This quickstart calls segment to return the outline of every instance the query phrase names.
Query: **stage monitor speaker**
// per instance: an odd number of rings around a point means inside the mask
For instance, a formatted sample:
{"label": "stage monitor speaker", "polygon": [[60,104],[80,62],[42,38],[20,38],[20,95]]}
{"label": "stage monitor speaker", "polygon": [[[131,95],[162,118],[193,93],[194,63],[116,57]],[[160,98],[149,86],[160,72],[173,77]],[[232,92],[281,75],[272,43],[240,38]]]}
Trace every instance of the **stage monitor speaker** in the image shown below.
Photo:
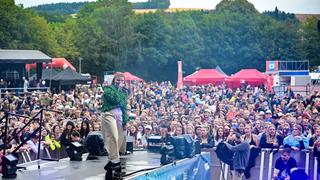
{"label": "stage monitor speaker", "polygon": [[8,154],[2,157],[2,172],[3,178],[7,178],[9,179],[16,178],[17,174],[16,175],[17,168],[16,166],[18,162],[18,157],[17,159],[14,155],[10,154]]}
{"label": "stage monitor speaker", "polygon": [[171,137],[171,142],[174,146],[175,150],[175,155],[176,159],[181,159],[189,157],[190,158],[194,156],[195,154],[195,145],[193,140],[191,136],[189,135],[179,135],[181,136],[177,136]]}
{"label": "stage monitor speaker", "polygon": [[175,158],[175,147],[172,145],[164,145],[163,147],[162,145],[160,152],[161,156],[160,161],[161,165],[165,165],[173,162]]}
{"label": "stage monitor speaker", "polygon": [[155,152],[160,153],[163,142],[162,144],[161,139],[162,139],[161,136],[151,136],[147,138],[147,150],[151,152]]}
{"label": "stage monitor speaker", "polygon": [[133,136],[127,136],[126,139],[126,149],[127,153],[128,151],[132,153],[133,153],[133,145],[135,140]]}
{"label": "stage monitor speaker", "polygon": [[81,143],[77,142],[71,142],[70,145],[70,147],[66,149],[68,156],[69,157],[71,161],[82,161],[83,147],[83,145]]}
{"label": "stage monitor speaker", "polygon": [[85,140],[85,147],[88,151],[89,152],[89,156],[105,156],[107,155],[107,151],[104,146],[104,143],[103,138],[101,133],[92,131],[94,132],[92,132],[89,133]]}

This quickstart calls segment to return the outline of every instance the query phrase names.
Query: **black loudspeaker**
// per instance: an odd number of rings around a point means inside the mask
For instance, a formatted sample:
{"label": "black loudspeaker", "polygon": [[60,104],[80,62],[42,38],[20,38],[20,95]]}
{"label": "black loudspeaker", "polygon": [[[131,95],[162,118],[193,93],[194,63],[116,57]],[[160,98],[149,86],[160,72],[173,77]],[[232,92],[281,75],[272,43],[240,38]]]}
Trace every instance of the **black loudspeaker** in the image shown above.
{"label": "black loudspeaker", "polygon": [[101,133],[95,132],[90,132],[86,138],[85,141],[85,147],[88,152],[89,152],[89,156],[105,156],[107,155],[107,151],[104,147],[104,143],[103,138]]}
{"label": "black loudspeaker", "polygon": [[71,142],[70,145],[70,147],[66,149],[68,156],[69,157],[71,161],[82,161],[83,147],[83,145],[81,143],[77,142]]}
{"label": "black loudspeaker", "polygon": [[317,25],[318,32],[320,32],[320,20],[318,20]]}
{"label": "black loudspeaker", "polygon": [[160,161],[161,165],[165,165],[173,162],[175,158],[175,147],[172,145],[164,145],[163,147],[162,145],[160,152],[161,156]]}
{"label": "black loudspeaker", "polygon": [[10,179],[12,178],[16,178],[17,174],[16,175],[17,168],[16,166],[18,162],[18,160],[15,156],[11,154],[8,154],[2,157],[2,172],[3,176],[1,177]]}
{"label": "black loudspeaker", "polygon": [[174,146],[175,150],[175,155],[176,159],[181,159],[189,157],[190,158],[194,156],[195,154],[195,145],[193,140],[191,136],[189,135],[179,135],[181,136],[176,136],[171,138],[171,142]]}
{"label": "black loudspeaker", "polygon": [[39,81],[42,77],[42,63],[37,63],[36,65],[36,69],[37,81]]}
{"label": "black loudspeaker", "polygon": [[161,139],[161,136],[151,136],[147,138],[147,150],[151,152],[155,152],[158,153],[162,150],[161,149],[163,143],[161,141],[162,137]]}
{"label": "black loudspeaker", "polygon": [[132,153],[133,153],[133,142],[127,142],[126,145],[126,151],[128,151]]}

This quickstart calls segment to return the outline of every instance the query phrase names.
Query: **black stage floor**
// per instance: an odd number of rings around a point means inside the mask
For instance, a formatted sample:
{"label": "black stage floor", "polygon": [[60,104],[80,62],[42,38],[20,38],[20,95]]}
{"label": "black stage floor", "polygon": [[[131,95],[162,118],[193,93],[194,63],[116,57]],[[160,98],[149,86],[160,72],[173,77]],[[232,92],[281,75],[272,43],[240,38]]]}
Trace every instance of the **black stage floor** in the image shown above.
{"label": "black stage floor", "polygon": [[[83,161],[78,162],[76,161],[70,161],[69,158],[61,159],[59,162],[51,161],[52,162],[40,160],[40,169],[38,169],[38,161],[23,164],[19,165],[22,166],[27,167],[27,170],[19,170],[17,173],[17,178],[15,179],[22,180],[104,180],[105,172],[103,168],[107,161],[107,156],[101,157],[97,160],[85,160],[87,155],[86,153],[83,157]],[[133,154],[120,157],[126,159],[126,170],[127,174],[138,171],[139,170],[158,167],[160,166],[160,154],[147,152],[148,151],[135,151]],[[146,173],[144,172],[139,172],[124,178],[125,179],[131,179],[137,175]]]}

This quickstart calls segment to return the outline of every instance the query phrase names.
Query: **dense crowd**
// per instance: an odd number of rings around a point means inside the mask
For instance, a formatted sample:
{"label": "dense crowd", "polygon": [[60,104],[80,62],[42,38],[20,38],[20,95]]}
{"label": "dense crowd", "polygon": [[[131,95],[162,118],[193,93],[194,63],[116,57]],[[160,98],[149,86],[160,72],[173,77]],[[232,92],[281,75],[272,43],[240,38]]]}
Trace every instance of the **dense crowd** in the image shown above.
{"label": "dense crowd", "polygon": [[[173,136],[184,134],[189,134],[200,141],[203,148],[212,148],[222,141],[226,141],[236,132],[240,133],[243,137],[252,147],[271,148],[288,147],[296,151],[308,149],[320,150],[320,93],[316,92],[311,95],[303,96],[294,93],[289,89],[282,98],[272,92],[267,92],[262,88],[246,86],[232,90],[223,85],[186,86],[182,89],[178,90],[169,82],[156,83],[158,82],[146,83],[128,83],[127,88],[129,93],[128,106],[128,112],[129,120],[126,126],[128,136],[131,136],[134,142],[134,147],[143,148],[147,146],[147,138],[152,135]],[[41,134],[43,144],[53,151],[66,144],[68,140],[79,137],[84,140],[90,131],[100,131],[101,125],[99,118],[100,113],[99,109],[102,103],[103,89],[99,86],[90,87],[86,86],[80,86],[71,91],[57,93],[47,92],[26,92],[21,97],[8,92],[2,95],[0,118],[7,111],[25,116],[29,118],[10,116],[9,121],[9,140],[13,139],[7,148],[8,152],[32,133],[39,125],[40,117],[33,121],[28,128],[18,133],[21,128],[42,108],[52,109],[59,112],[44,111],[43,120],[44,129]],[[35,146],[38,142],[36,133],[20,151],[32,151],[37,153]],[[1,129],[3,134],[3,122]]]}

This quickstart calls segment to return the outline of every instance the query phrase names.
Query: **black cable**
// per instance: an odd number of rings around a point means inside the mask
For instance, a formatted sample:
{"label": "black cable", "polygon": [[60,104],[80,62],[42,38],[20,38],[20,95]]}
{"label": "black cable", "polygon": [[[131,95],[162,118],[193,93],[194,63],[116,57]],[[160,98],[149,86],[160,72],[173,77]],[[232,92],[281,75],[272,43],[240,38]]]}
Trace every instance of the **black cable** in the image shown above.
{"label": "black cable", "polygon": [[126,174],[123,176],[121,177],[125,177],[130,176],[139,172],[147,171],[156,169],[157,168],[161,168],[159,167],[155,167],[151,168],[141,169],[130,173]]}

